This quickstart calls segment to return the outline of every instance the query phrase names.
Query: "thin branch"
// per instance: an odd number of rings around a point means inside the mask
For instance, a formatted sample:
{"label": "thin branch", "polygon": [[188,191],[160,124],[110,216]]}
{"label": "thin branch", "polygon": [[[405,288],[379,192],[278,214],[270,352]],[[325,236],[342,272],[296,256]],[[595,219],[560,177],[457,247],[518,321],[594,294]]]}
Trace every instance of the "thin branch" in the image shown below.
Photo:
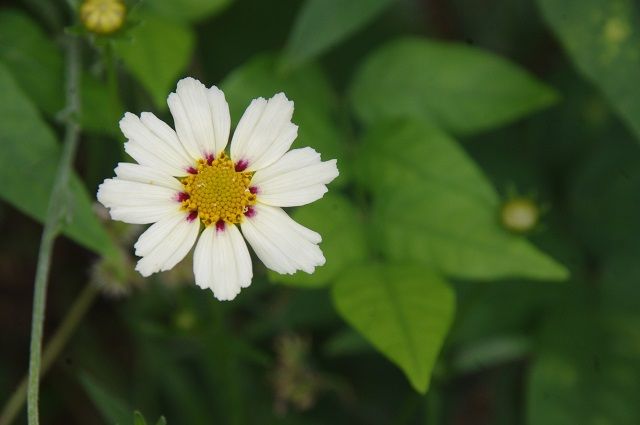
{"label": "thin branch", "polygon": [[[43,353],[40,374],[41,377],[45,375],[50,367],[62,351],[92,305],[98,295],[99,291],[95,284],[85,284],[83,289],[67,312],[62,322],[46,346]],[[0,425],[11,425],[23,407],[27,397],[27,389],[28,377],[25,376],[22,380],[5,405],[0,415]]]}
{"label": "thin branch", "polygon": [[80,57],[78,40],[74,36],[68,35],[65,40],[67,53],[66,70],[66,132],[62,151],[50,198],[42,236],[40,246],[34,286],[34,297],[33,304],[28,389],[28,425],[39,425],[38,406],[42,342],[48,278],[50,269],[52,252],[54,241],[60,230],[64,217],[69,214],[70,205],[69,184],[71,169],[78,143],[80,129],[78,122],[78,118],[80,111],[79,80],[80,74]]}

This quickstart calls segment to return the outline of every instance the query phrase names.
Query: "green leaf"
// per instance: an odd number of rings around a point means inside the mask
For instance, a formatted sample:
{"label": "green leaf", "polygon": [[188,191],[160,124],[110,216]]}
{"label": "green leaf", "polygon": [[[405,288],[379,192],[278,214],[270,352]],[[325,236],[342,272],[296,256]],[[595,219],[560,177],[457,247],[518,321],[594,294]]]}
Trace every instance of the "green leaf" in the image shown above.
{"label": "green leaf", "polygon": [[598,143],[593,150],[583,157],[571,175],[567,199],[572,219],[572,226],[582,245],[600,258],[618,256],[630,252],[637,252],[640,248],[640,220],[636,220],[640,213],[640,175],[635,171],[640,169],[640,157],[637,145],[633,143],[629,135],[611,132],[602,137],[607,143]]}
{"label": "green leaf", "polygon": [[[279,92],[284,92],[288,98],[295,102],[295,110],[293,120],[299,127],[298,137],[293,147],[309,146],[320,152],[324,160],[337,158],[339,167],[345,157],[344,148],[344,135],[333,119],[337,106],[336,96],[322,71],[317,66],[307,66],[291,74],[284,74],[277,71],[275,57],[263,55],[253,59],[234,71],[223,81],[222,86],[230,106],[232,121],[237,123],[252,99],[259,97],[268,98]],[[342,186],[348,179],[348,171],[340,167],[340,176],[331,184],[335,187]]]}
{"label": "green leaf", "polygon": [[[557,311],[548,317],[530,374],[528,392],[528,424],[533,425],[571,425],[575,424],[594,425],[608,424],[633,425],[640,423],[640,409],[637,402],[640,397],[640,381],[636,378],[640,367],[640,320],[637,303],[633,314],[602,308],[596,294],[581,294],[576,287],[567,297],[559,302]],[[632,283],[637,287],[637,279]]]}
{"label": "green leaf", "polygon": [[551,27],[580,72],[602,91],[617,112],[640,140],[640,87],[632,82],[636,81],[640,72],[640,56],[637,49],[640,44],[640,8],[636,0],[568,0],[564,1],[546,0],[537,0],[545,20]]}
{"label": "green leaf", "polygon": [[47,36],[36,23],[23,13],[17,10],[5,9],[0,12],[0,59],[12,73],[18,84],[31,99],[35,103],[47,113],[52,115],[60,111],[63,107],[64,95],[62,82],[63,80],[63,62],[61,54],[58,48]]}
{"label": "green leaf", "polygon": [[350,90],[350,98],[358,116],[364,123],[370,125],[386,117],[413,117],[434,123],[457,134],[468,134],[493,128],[515,120],[552,104],[557,100],[557,95],[551,88],[537,80],[524,70],[491,53],[462,44],[431,41],[418,38],[406,38],[393,41],[374,52],[365,62],[356,75]]}
{"label": "green leaf", "polygon": [[350,202],[340,195],[328,193],[320,200],[312,204],[297,209],[292,215],[294,219],[303,225],[321,234],[323,239],[321,247],[326,259],[326,264],[320,267],[312,274],[298,272],[293,275],[281,275],[271,271],[269,277],[274,281],[296,286],[311,287],[323,286],[334,280],[345,267],[360,262],[365,259],[367,252],[364,223],[358,212]]}
{"label": "green leaf", "polygon": [[185,70],[191,58],[194,46],[194,34],[191,27],[149,14],[141,16],[141,23],[133,28],[128,34],[130,38],[114,41],[114,47],[117,54],[122,60],[127,69],[132,73],[151,95],[157,108],[165,109],[167,96],[174,89],[177,80]]}
{"label": "green leaf", "polygon": [[134,414],[134,425],[147,425],[147,423],[144,417],[139,411],[135,411]]}
{"label": "green leaf", "polygon": [[368,264],[348,269],[337,281],[332,292],[334,303],[339,313],[383,354],[402,369],[414,388],[421,393],[426,393],[433,367],[454,315],[455,305],[454,293],[445,281],[438,275],[426,268],[412,265]]}
{"label": "green leaf", "polygon": [[314,58],[349,36],[379,15],[393,0],[351,0],[346,2],[342,0],[307,0],[301,8],[296,20],[285,49],[285,63],[289,66],[297,66]]}
{"label": "green leaf", "polygon": [[124,107],[117,96],[115,97],[110,93],[107,85],[98,79],[89,74],[84,74],[82,82],[82,100],[81,123],[83,129],[91,132],[120,136],[119,121],[124,114]]}
{"label": "green leaf", "polygon": [[[131,423],[131,410],[124,401],[102,385],[88,374],[83,372],[78,377],[79,380],[87,394],[98,410],[103,418],[108,424],[121,425],[125,425]],[[138,425],[137,418],[136,425]]]}
{"label": "green leaf", "polygon": [[161,416],[156,423],[156,425],[167,425],[167,422],[165,417],[163,416]]}
{"label": "green leaf", "polygon": [[191,22],[201,20],[211,16],[221,11],[230,4],[233,0],[151,0],[146,3],[147,6],[158,14],[170,20],[181,22]]}
{"label": "green leaf", "polygon": [[[0,197],[31,217],[42,222],[45,216],[59,156],[61,151],[53,133],[39,115],[35,107],[21,90],[6,68],[0,62],[0,92],[4,98],[0,105],[0,114],[3,118],[3,123],[0,127],[0,179],[3,183],[0,187]],[[79,243],[96,252],[108,255],[115,252],[111,240],[93,212],[91,199],[79,178],[75,174],[71,180],[70,190],[72,207],[72,216],[64,228],[64,233]]]}
{"label": "green leaf", "polygon": [[450,276],[473,279],[491,279],[517,277],[545,280],[564,280],[568,274],[567,269],[536,248],[523,237],[512,234],[501,227],[498,218],[500,201],[495,191],[480,170],[455,141],[435,127],[414,121],[383,123],[371,129],[358,155],[360,178],[374,193],[373,220],[382,253],[391,260],[420,262]]}

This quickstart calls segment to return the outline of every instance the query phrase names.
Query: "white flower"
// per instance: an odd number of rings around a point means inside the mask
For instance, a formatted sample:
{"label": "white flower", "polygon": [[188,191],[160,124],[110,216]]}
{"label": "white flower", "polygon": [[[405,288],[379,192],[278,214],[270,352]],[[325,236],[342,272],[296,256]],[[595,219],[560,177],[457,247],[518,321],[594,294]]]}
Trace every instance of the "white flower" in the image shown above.
{"label": "white flower", "polygon": [[280,208],[308,204],[322,197],[327,190],[326,185],[339,175],[335,160],[322,162],[318,153],[310,147],[288,150],[297,136],[297,126],[292,123],[293,104],[282,92],[267,100],[260,98],[253,100],[242,117],[233,135],[229,154],[225,153],[230,133],[230,113],[223,92],[214,86],[207,88],[193,77],[178,81],[176,92],[169,95],[168,104],[175,123],[176,131],[152,114],[144,111],[140,117],[127,112],[119,124],[126,138],[125,150],[137,163],[119,163],[115,170],[116,177],[103,181],[98,190],[97,199],[109,209],[112,219],[137,224],[152,224],[135,243],[135,254],[141,257],[135,268],[144,276],[171,269],[186,256],[196,242],[193,267],[196,285],[210,289],[219,300],[232,300],[242,288],[250,285],[253,273],[250,255],[242,234],[267,267],[281,274],[291,274],[299,270],[311,273],[326,261],[319,247],[321,235],[295,222]]}

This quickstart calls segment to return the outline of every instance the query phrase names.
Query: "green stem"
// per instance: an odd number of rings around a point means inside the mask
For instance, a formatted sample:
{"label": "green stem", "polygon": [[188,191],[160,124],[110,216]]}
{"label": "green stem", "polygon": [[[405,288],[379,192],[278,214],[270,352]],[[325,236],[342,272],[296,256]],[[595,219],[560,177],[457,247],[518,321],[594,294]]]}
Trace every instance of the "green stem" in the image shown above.
{"label": "green stem", "polygon": [[[99,292],[96,286],[91,284],[86,284],[82,291],[68,311],[63,321],[48,343],[43,353],[41,366],[40,375],[44,376],[52,364],[57,358],[69,340],[95,300]],[[28,380],[26,376],[20,383],[8,401],[0,414],[0,425],[10,425],[16,418],[25,403],[27,396],[27,384]]]}
{"label": "green stem", "polygon": [[53,244],[55,239],[59,232],[63,219],[68,212],[69,202],[69,194],[68,189],[71,167],[78,143],[80,129],[77,122],[80,109],[79,87],[80,63],[78,40],[72,36],[67,36],[66,41],[67,52],[66,81],[66,129],[64,143],[48,206],[39,252],[34,287],[28,387],[28,425],[39,425],[38,408],[39,386],[41,363],[42,338],[45,312],[47,283],[50,269]]}
{"label": "green stem", "polygon": [[441,400],[439,391],[434,381],[432,381],[431,385],[425,397],[425,403],[426,413],[425,417],[426,421],[426,425],[436,425],[440,423],[441,419]]}

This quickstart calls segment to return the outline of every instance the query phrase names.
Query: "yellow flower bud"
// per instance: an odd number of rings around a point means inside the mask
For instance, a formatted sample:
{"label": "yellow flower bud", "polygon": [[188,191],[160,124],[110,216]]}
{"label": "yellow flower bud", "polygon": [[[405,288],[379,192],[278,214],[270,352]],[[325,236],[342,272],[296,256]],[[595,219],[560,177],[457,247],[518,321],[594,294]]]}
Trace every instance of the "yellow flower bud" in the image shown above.
{"label": "yellow flower bud", "polygon": [[515,233],[525,233],[531,231],[538,223],[540,212],[539,208],[533,200],[526,198],[519,197],[506,201],[503,205],[501,211],[501,220],[502,224],[506,229]]}
{"label": "yellow flower bud", "polygon": [[103,35],[110,34],[116,31],[122,27],[125,21],[126,13],[126,5],[120,0],[85,0],[80,7],[80,17],[83,24],[89,31]]}

